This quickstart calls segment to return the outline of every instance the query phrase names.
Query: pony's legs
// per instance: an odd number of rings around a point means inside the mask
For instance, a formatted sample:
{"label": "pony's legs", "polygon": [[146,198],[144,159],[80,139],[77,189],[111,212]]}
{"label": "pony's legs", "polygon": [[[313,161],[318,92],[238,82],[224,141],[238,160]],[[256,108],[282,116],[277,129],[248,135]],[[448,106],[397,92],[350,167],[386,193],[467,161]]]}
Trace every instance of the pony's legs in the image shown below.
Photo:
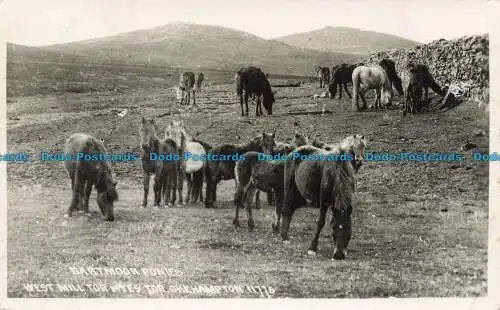
{"label": "pony's legs", "polygon": [[236,183],[236,188],[234,197],[235,215],[233,220],[233,224],[236,228],[240,226],[239,221],[239,211],[240,207],[242,207],[244,203],[247,191],[247,187],[240,183]]}
{"label": "pony's legs", "polygon": [[347,87],[347,83],[344,83],[344,85],[343,83],[344,89],[350,99],[352,99],[352,97]]}
{"label": "pony's legs", "polygon": [[196,92],[194,88],[193,90],[193,105],[197,104],[196,103]]}
{"label": "pony's legs", "polygon": [[185,200],[186,203],[189,203],[191,199],[191,197],[193,186],[192,173],[189,173],[185,175],[186,180],[187,184],[187,192]]}
{"label": "pony's legs", "polygon": [[324,226],[326,218],[326,215],[328,208],[327,204],[321,203],[320,208],[320,215],[318,220],[315,234],[308,251],[309,256],[310,255],[316,255],[318,243],[319,236]]}
{"label": "pony's legs", "polygon": [[282,209],[283,201],[283,190],[277,190],[279,191],[275,191],[275,196],[274,200],[275,208],[275,213],[274,215],[275,221],[272,225],[272,229],[274,234],[278,234],[280,226]]}
{"label": "pony's legs", "polygon": [[85,186],[84,196],[83,205],[83,210],[81,210],[85,213],[89,213],[89,201],[93,185],[92,181],[88,180],[87,179]]}
{"label": "pony's legs", "polygon": [[375,106],[374,104],[375,109],[380,109],[382,108],[381,101],[381,91],[378,87],[375,91],[376,91],[376,93]]}
{"label": "pony's legs", "polygon": [[185,174],[182,167],[178,167],[177,174],[177,184],[178,196],[179,204],[182,205],[184,204],[183,199],[183,188],[184,178]]}
{"label": "pony's legs", "polygon": [[252,213],[252,201],[256,191],[257,190],[255,186],[251,183],[247,186],[247,189],[243,200],[246,206],[247,213],[248,219],[248,227],[249,231],[254,231],[252,230],[256,227],[255,226]]}
{"label": "pony's legs", "polygon": [[256,116],[258,116],[262,115],[262,106],[261,108],[262,103],[261,96],[257,96],[256,103]]}
{"label": "pony's legs", "polygon": [[299,197],[298,190],[293,182],[287,186],[285,183],[285,188],[289,187],[285,192],[284,202],[281,215],[282,213],[281,235],[282,241],[288,241],[289,239],[288,233],[292,217],[296,209],[303,201],[302,197]]}
{"label": "pony's legs", "polygon": [[77,164],[77,170],[74,175],[73,189],[72,192],[72,200],[68,209],[67,213],[67,217],[71,217],[74,210],[78,209],[81,197],[81,193],[83,192],[83,187],[84,183],[83,176],[79,171],[78,166]]}
{"label": "pony's legs", "polygon": [[364,92],[360,92],[359,95],[362,101],[363,105],[361,109],[363,109],[361,110],[367,109],[367,102],[364,95]]}
{"label": "pony's legs", "polygon": [[342,99],[342,85],[340,84],[337,85],[339,86],[335,86],[339,88],[339,99]]}
{"label": "pony's legs", "polygon": [[255,208],[257,209],[261,209],[260,200],[260,192],[261,191],[257,190],[255,196]]}
{"label": "pony's legs", "polygon": [[241,93],[239,97],[240,97],[240,101],[241,113],[242,118],[245,114],[244,113],[243,105],[244,101],[243,97],[243,93]]}
{"label": "pony's legs", "polygon": [[267,199],[268,204],[272,206],[273,204],[274,206],[275,198],[275,192],[273,191],[269,193],[266,193]]}
{"label": "pony's legs", "polygon": [[143,172],[143,185],[144,191],[142,207],[146,207],[147,203],[148,196],[150,183],[150,176],[148,172]]}
{"label": "pony's legs", "polygon": [[161,201],[161,173],[159,172],[155,174],[154,183],[154,206],[158,208]]}

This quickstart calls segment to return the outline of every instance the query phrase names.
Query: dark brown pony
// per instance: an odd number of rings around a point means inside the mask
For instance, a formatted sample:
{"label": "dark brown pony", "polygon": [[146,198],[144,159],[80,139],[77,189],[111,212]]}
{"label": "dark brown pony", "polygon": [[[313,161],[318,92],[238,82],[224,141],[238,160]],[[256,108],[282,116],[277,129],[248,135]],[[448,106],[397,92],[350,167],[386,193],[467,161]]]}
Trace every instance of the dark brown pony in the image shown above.
{"label": "dark brown pony", "polygon": [[[334,259],[343,259],[345,255],[345,249],[349,241],[351,232],[350,207],[355,187],[355,175],[361,166],[366,143],[364,136],[357,134],[346,138],[336,145],[323,145],[324,148],[329,147],[329,151],[308,145],[297,148],[294,152],[298,156],[291,156],[285,162],[284,185],[284,201],[282,212],[283,222],[281,228],[281,237],[284,242],[288,242],[288,231],[293,214],[297,208],[304,206],[307,200],[312,201],[320,206],[320,216],[315,234],[308,253],[316,254],[319,235],[324,225],[327,210],[330,206],[334,214],[331,222],[334,233],[334,240],[336,244]],[[344,154],[345,158],[336,158],[334,157]],[[313,156],[306,159],[301,156]]]}
{"label": "dark brown pony", "polygon": [[318,78],[319,78],[320,88],[326,87],[329,84],[330,80],[330,69],[327,67],[316,66],[315,73]]}
{"label": "dark brown pony", "polygon": [[199,72],[196,77],[195,86],[195,91],[200,91],[202,90],[202,86],[205,78],[204,74],[201,72]]}
{"label": "dark brown pony", "polygon": [[[232,224],[239,228],[239,209],[246,205],[248,217],[248,228],[251,232],[255,227],[252,212],[252,199],[257,191],[262,191],[270,194],[274,193],[275,215],[280,214],[283,200],[283,193],[284,161],[259,159],[262,153],[252,151],[244,153],[244,158],[235,164],[236,187],[234,199],[235,209],[235,216]],[[275,217],[276,220],[272,227],[274,232],[278,233],[277,217]]]}
{"label": "dark brown pony", "polygon": [[195,78],[195,74],[192,72],[182,72],[180,75],[179,84],[178,88],[182,91],[182,95],[180,104],[182,105],[184,103],[187,105],[191,104],[190,103],[191,91],[193,95],[193,105],[197,104],[196,103],[196,99]]}
{"label": "dark brown pony", "polygon": [[332,78],[331,82],[328,86],[330,94],[330,99],[334,99],[338,88],[339,92],[339,99],[342,99],[342,85],[350,99],[352,97],[347,87],[348,84],[352,84],[352,74],[354,69],[359,66],[364,65],[364,63],[359,63],[350,65],[345,63],[340,65],[332,67]]}
{"label": "dark brown pony", "polygon": [[[273,231],[277,234],[279,227],[279,214],[281,214],[281,208],[283,200],[283,181],[284,161],[280,160],[271,160],[262,158],[259,160],[259,152],[250,151],[245,154],[243,159],[238,161],[235,166],[235,177],[236,185],[234,202],[235,206],[235,216],[233,223],[237,228],[239,225],[239,209],[246,204],[246,208],[248,216],[248,227],[250,231],[255,227],[252,215],[252,199],[255,194],[256,204],[256,208],[259,203],[259,196],[260,190],[268,194],[268,203],[275,206],[275,222],[273,225]],[[282,157],[286,156],[296,148],[308,143],[308,139],[304,134],[296,133],[293,140],[293,146],[282,143],[283,148],[277,151],[273,152],[273,156],[281,155]]]}
{"label": "dark brown pony", "polygon": [[235,74],[236,93],[239,96],[241,109],[241,116],[245,116],[245,112],[243,108],[243,103],[245,103],[246,109],[246,114],[248,117],[248,102],[249,96],[256,96],[256,116],[263,115],[262,104],[270,116],[272,113],[272,107],[275,102],[275,98],[269,82],[265,74],[258,68],[251,66],[242,68]]}
{"label": "dark brown pony", "polygon": [[422,90],[424,93],[424,102],[428,102],[428,90],[429,86],[436,94],[444,98],[445,93],[435,81],[427,66],[423,64],[417,64],[409,62],[401,75],[402,75],[403,87],[406,92],[405,101],[405,108],[404,113],[416,113],[420,108],[422,100]]}
{"label": "dark brown pony", "polygon": [[[72,211],[79,209],[88,214],[89,212],[89,200],[93,186],[97,189],[97,203],[100,210],[106,221],[114,221],[114,201],[118,200],[118,195],[116,189],[116,182],[113,180],[111,168],[107,160],[99,159],[100,156],[106,156],[106,150],[104,145],[95,138],[87,134],[81,133],[75,133],[66,140],[64,153],[70,155],[72,159],[64,161],[64,167],[71,181],[72,196],[72,200],[67,212],[66,217],[72,217]],[[95,161],[92,156],[97,156]]]}
{"label": "dark brown pony", "polygon": [[[174,140],[168,139],[162,140],[157,137],[158,128],[154,119],[147,120],[142,116],[139,130],[140,138],[142,167],[143,171],[143,177],[144,193],[142,207],[146,208],[149,190],[150,180],[150,175],[155,174],[154,185],[154,206],[161,207],[161,199],[163,195],[163,204],[170,206],[175,204],[176,198],[178,167],[179,160],[175,160],[175,155],[179,156],[179,150]],[[158,156],[170,156],[173,160],[163,160]]]}
{"label": "dark brown pony", "polygon": [[[308,137],[298,132],[296,132],[292,140],[292,144],[284,142],[276,142],[273,152],[273,155],[281,154],[282,155],[286,155],[293,151],[296,148],[308,144]],[[255,209],[261,209],[260,202],[260,192],[261,191],[257,190],[255,196]],[[269,205],[274,205],[275,201],[274,200],[273,193],[267,193],[267,201]]]}
{"label": "dark brown pony", "polygon": [[[288,231],[293,213],[299,207],[305,204],[306,200],[318,201],[320,208],[320,215],[318,220],[315,234],[309,248],[308,254],[315,255],[317,251],[318,239],[326,220],[327,210],[331,209],[333,214],[332,219],[333,239],[335,248],[333,255],[334,259],[344,259],[346,255],[346,250],[351,237],[351,215],[353,208],[352,202],[355,189],[355,182],[354,169],[350,161],[345,160],[325,159],[314,160],[290,157],[284,164],[284,203],[282,212],[283,220],[281,228],[281,236],[283,241],[288,241]],[[303,156],[328,156],[332,153],[307,145],[295,151]]]}
{"label": "dark brown pony", "polygon": [[402,85],[402,81],[400,77],[398,75],[395,67],[395,63],[392,59],[386,58],[384,59],[383,59],[379,62],[379,66],[383,68],[387,74],[390,81],[391,81],[392,85],[397,91],[401,97],[404,93]]}
{"label": "dark brown pony", "polygon": [[234,169],[237,160],[239,160],[240,156],[249,151],[263,152],[270,155],[273,151],[274,145],[274,134],[264,133],[254,138],[249,142],[243,145],[223,144],[212,149],[210,153],[214,159],[217,158],[225,158],[228,160],[208,160],[205,169],[206,190],[205,199],[205,208],[212,208],[216,199],[217,185],[222,180],[229,180],[235,178]]}

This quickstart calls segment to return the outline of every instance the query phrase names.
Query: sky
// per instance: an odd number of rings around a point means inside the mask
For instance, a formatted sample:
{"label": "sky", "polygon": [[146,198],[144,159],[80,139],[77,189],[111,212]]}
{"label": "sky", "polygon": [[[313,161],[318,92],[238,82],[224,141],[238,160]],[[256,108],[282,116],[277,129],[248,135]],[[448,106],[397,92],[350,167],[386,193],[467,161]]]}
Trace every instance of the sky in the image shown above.
{"label": "sky", "polygon": [[328,26],[344,26],[392,34],[425,43],[442,38],[451,39],[470,34],[488,33],[492,28],[489,24],[493,9],[499,7],[500,2],[483,0],[294,0],[140,0],[0,0],[0,32],[6,41],[31,46],[55,44],[106,36],[124,32],[155,27],[178,21],[228,27],[248,32],[267,39],[290,34],[318,29]]}

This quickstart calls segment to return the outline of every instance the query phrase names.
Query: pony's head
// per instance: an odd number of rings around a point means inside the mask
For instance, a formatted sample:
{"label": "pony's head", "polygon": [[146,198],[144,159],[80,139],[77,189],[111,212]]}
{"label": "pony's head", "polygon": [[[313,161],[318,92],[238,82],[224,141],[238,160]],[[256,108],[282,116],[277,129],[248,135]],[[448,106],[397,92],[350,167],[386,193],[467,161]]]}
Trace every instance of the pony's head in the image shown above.
{"label": "pony's head", "polygon": [[268,115],[272,115],[272,109],[273,105],[275,102],[275,92],[271,90],[271,88],[269,84],[269,88],[264,91],[263,94],[263,101],[262,103],[264,107],[268,113]]}
{"label": "pony's head", "polygon": [[396,69],[395,62],[389,58],[385,58],[379,62],[379,64],[386,72],[388,76],[391,86],[391,90],[392,88],[392,83],[398,92],[400,94],[398,95],[403,95],[403,91],[402,82],[401,78],[398,75]]}
{"label": "pony's head", "polygon": [[295,148],[300,147],[300,146],[309,144],[308,138],[307,136],[302,134],[298,132],[296,132],[293,139],[293,145]]}
{"label": "pony's head", "polygon": [[165,130],[165,139],[170,139],[174,141],[178,147],[182,149],[184,147],[186,139],[186,134],[184,128],[184,124],[182,120],[172,120],[168,125]]}
{"label": "pony's head", "polygon": [[[333,233],[334,249],[333,258],[337,260],[345,259],[346,253],[346,249],[351,238],[352,232],[351,216],[352,212],[352,194],[354,190],[352,185],[353,181],[348,179],[352,178],[348,174],[341,182],[350,184],[342,184],[342,186],[336,187],[336,191],[342,191],[337,193],[331,224]],[[345,162],[340,164],[345,166]],[[343,174],[345,173],[338,173]]]}
{"label": "pony's head", "polygon": [[118,201],[118,194],[116,188],[117,182],[113,180],[110,168],[105,164],[100,164],[96,175],[95,184],[97,191],[97,203],[101,212],[104,217],[105,221],[114,221],[114,201]]}
{"label": "pony's head", "polygon": [[381,103],[385,106],[389,105],[392,103],[393,97],[393,93],[392,86],[390,80],[386,80],[383,85],[382,87],[381,94]]}
{"label": "pony's head", "polygon": [[153,143],[156,137],[156,133],[158,132],[158,128],[154,118],[148,119],[147,119],[143,117],[141,119],[140,127],[139,125],[140,144],[143,151],[149,151],[153,145]]}
{"label": "pony's head", "polygon": [[262,136],[261,145],[262,149],[265,154],[272,154],[276,145],[275,138],[275,133],[263,133]]}
{"label": "pony's head", "polygon": [[340,152],[352,154],[353,158],[352,164],[355,172],[359,172],[358,171],[362,164],[364,159],[364,155],[366,144],[365,135],[355,134],[344,139],[340,144]]}

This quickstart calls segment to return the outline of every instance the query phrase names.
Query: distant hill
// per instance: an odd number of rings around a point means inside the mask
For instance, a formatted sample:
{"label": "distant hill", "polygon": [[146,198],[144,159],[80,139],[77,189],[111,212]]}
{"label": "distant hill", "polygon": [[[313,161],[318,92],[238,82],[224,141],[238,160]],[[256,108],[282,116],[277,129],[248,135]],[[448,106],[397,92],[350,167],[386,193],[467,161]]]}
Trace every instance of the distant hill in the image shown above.
{"label": "distant hill", "polygon": [[282,42],[291,46],[299,47],[326,52],[336,52],[352,54],[366,54],[396,48],[411,48],[421,44],[421,43],[403,38],[398,36],[346,27],[333,27],[329,26],[321,29],[307,32],[294,34],[277,38],[275,40]]}
{"label": "distant hill", "polygon": [[73,59],[87,63],[106,64],[147,64],[157,66],[168,66],[192,69],[203,68],[223,70],[235,70],[244,65],[254,65],[259,66],[266,72],[277,74],[304,75],[312,75],[314,65],[331,65],[343,62],[353,62],[359,60],[360,56],[346,53],[324,52],[295,47],[273,40],[267,40],[248,33],[223,27],[183,23],[178,22],[146,30],[140,30],[102,38],[33,48],[17,45],[11,45],[8,52],[8,59],[18,59],[23,56],[26,61],[32,57],[36,58],[37,53],[48,59]]}

